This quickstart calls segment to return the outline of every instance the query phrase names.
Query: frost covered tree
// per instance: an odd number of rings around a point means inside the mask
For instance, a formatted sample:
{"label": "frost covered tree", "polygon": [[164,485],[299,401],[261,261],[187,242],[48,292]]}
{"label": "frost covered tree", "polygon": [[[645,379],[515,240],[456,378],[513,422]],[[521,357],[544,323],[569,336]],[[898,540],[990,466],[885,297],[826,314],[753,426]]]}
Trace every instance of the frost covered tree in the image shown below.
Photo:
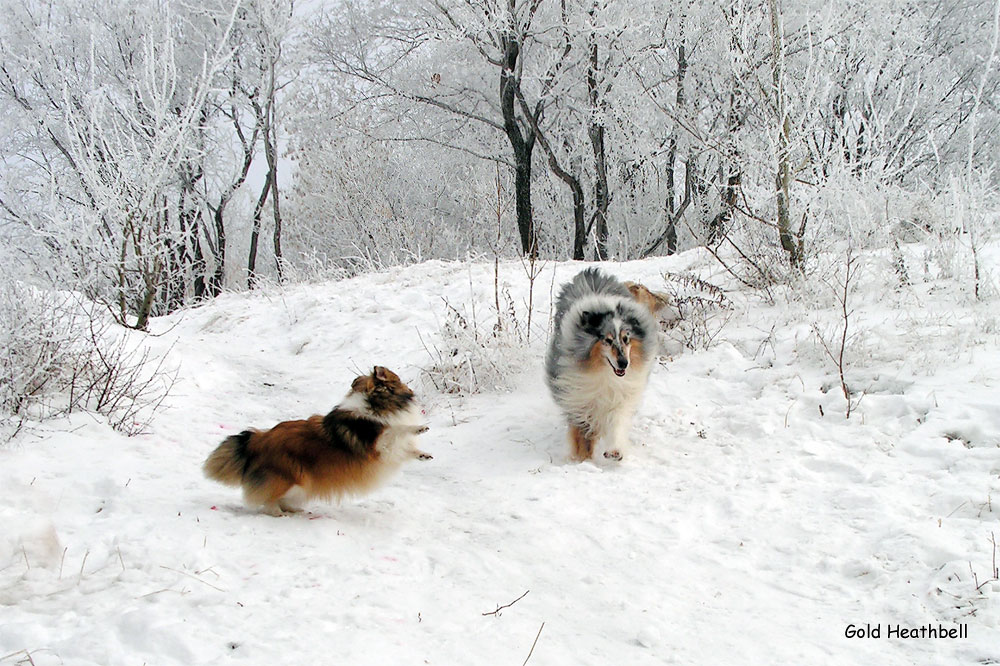
{"label": "frost covered tree", "polygon": [[[116,3],[8,3],[0,48],[0,100],[13,114],[12,130],[3,137],[15,168],[4,172],[4,209],[8,216],[41,238],[52,256],[37,259],[50,267],[59,261],[66,269],[61,279],[109,305],[120,322],[143,329],[150,315],[169,311],[192,299],[220,292],[226,269],[226,210],[245,180],[258,149],[258,138],[266,134],[265,148],[273,145],[273,114],[254,113],[254,105],[265,107],[274,91],[265,85],[275,59],[267,49],[249,47],[250,38],[278,26],[291,7],[287,2],[258,1],[222,2],[195,7],[168,3],[134,3],[125,8]],[[277,162],[271,150],[269,174]],[[275,224],[276,248],[281,225]]]}
{"label": "frost covered tree", "polygon": [[193,31],[170,7],[96,5],[11,3],[3,41],[1,92],[34,131],[33,141],[24,143],[20,156],[41,166],[36,177],[50,180],[41,194],[51,205],[41,213],[25,210],[51,238],[74,274],[93,294],[112,304],[119,320],[143,329],[154,307],[171,308],[184,300],[184,277],[202,272],[203,260],[186,197],[199,177],[199,135],[204,132],[212,80],[228,58],[228,24],[209,34],[200,53],[180,49],[182,33]]}
{"label": "frost covered tree", "polygon": [[[542,79],[545,64],[536,61],[541,33],[538,16],[543,4],[538,0],[483,0],[474,2],[401,2],[377,4],[349,1],[317,22],[311,39],[318,63],[325,71],[342,77],[344,89],[352,89],[349,104],[377,103],[376,124],[368,129],[389,131],[381,136],[420,140],[445,145],[478,157],[508,164],[514,173],[515,217],[522,253],[537,254],[538,246],[531,199],[532,163],[536,138],[535,126],[545,111],[545,102],[525,90],[525,81]],[[500,133],[509,144],[506,157],[496,153],[491,134]]]}
{"label": "frost covered tree", "polygon": [[[341,80],[341,108],[366,108],[365,125],[357,129],[371,138],[393,141],[418,141],[447,146],[470,157],[501,162],[511,168],[514,187],[514,217],[523,254],[534,254],[542,237],[549,250],[582,259],[585,246],[592,237],[596,256],[607,257],[612,183],[618,175],[614,140],[628,141],[631,124],[619,132],[618,121],[625,120],[636,91],[618,83],[632,78],[627,45],[648,45],[653,3],[643,7],[644,22],[634,11],[640,3],[571,2],[518,2],[504,0],[497,2],[348,3],[316,22],[313,41],[320,68]],[[561,195],[546,190],[543,215],[537,215],[533,187],[547,188],[536,165],[537,157],[566,189],[570,203],[564,208]],[[496,135],[506,138],[506,151],[497,151]],[[554,216],[573,220],[567,225],[552,224]]]}

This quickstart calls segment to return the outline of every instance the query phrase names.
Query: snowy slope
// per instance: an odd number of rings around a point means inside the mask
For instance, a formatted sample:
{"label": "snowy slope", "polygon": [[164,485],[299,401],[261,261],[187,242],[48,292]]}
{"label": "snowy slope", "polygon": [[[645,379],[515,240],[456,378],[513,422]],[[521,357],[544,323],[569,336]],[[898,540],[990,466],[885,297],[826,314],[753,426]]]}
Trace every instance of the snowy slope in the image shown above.
{"label": "snowy slope", "polygon": [[[493,297],[493,265],[432,262],[339,282],[228,296],[155,322],[147,344],[179,367],[179,383],[145,435],[123,438],[95,417],[81,414],[35,426],[0,451],[0,664],[255,664],[523,664],[544,664],[918,664],[1000,664],[1000,583],[990,581],[995,556],[990,533],[1000,533],[1000,331],[989,304],[968,304],[953,284],[930,276],[897,293],[874,280],[861,290],[848,380],[866,391],[848,420],[835,369],[817,344],[811,320],[835,322],[837,317],[777,297],[774,304],[732,288],[729,321],[706,349],[678,352],[655,370],[623,463],[570,463],[561,420],[543,385],[541,370],[551,295],[581,264],[547,264],[535,284],[532,342],[504,356],[513,390],[462,397],[434,393],[425,371],[449,341],[440,339],[447,301],[488,329]],[[200,465],[210,450],[227,434],[326,411],[343,397],[352,378],[377,363],[393,369],[422,393],[431,429],[420,443],[435,459],[411,464],[372,495],[278,519],[245,511],[235,490],[202,479]],[[606,267],[619,276],[663,288],[662,271],[688,271],[733,288],[707,257],[696,254]],[[967,626],[967,639],[888,638],[889,626]],[[520,263],[499,268],[523,317],[529,286]],[[849,624],[881,626],[881,638],[846,638]]]}

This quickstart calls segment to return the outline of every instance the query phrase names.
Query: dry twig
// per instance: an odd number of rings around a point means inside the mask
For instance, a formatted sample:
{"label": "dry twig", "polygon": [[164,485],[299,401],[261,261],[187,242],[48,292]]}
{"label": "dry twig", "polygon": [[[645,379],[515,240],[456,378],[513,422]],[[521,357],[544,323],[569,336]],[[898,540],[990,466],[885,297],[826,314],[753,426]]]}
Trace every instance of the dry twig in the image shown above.
{"label": "dry twig", "polygon": [[528,663],[539,638],[545,623],[542,622],[537,634],[526,658],[522,665],[524,666]]}
{"label": "dry twig", "polygon": [[487,616],[491,615],[500,616],[500,611],[509,608],[522,599],[527,595],[530,590],[526,590],[523,594],[509,603],[504,605],[499,605],[494,611],[481,613],[483,616]]}

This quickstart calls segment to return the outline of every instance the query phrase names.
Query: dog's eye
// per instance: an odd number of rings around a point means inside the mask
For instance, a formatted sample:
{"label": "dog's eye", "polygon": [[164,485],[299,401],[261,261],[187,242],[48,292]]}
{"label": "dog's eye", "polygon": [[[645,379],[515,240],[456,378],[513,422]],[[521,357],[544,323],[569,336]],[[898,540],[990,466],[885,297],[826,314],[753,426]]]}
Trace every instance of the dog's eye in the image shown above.
{"label": "dog's eye", "polygon": [[604,342],[608,344],[612,344],[613,343],[613,339],[610,335],[605,338]]}
{"label": "dog's eye", "polygon": [[630,337],[628,333],[627,332],[623,332],[621,336],[622,342],[624,344],[628,344],[629,342]]}

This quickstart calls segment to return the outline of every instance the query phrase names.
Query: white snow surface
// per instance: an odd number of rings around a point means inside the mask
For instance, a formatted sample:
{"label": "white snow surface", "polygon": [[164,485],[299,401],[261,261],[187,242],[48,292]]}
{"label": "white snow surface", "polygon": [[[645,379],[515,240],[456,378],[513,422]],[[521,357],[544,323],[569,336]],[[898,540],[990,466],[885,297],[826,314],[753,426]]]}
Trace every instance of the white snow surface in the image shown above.
{"label": "white snow surface", "polygon": [[[1000,664],[1000,583],[991,581],[997,555],[990,534],[1000,535],[1000,332],[994,302],[976,303],[952,282],[927,273],[898,291],[871,277],[857,297],[848,379],[861,397],[848,420],[837,374],[812,331],[812,321],[837,323],[835,306],[816,311],[780,295],[771,303],[735,283],[703,252],[674,257],[603,266],[615,275],[662,290],[664,271],[689,271],[726,288],[734,308],[707,348],[679,350],[654,368],[623,462],[570,462],[564,424],[544,385],[542,369],[552,297],[584,264],[548,263],[535,283],[532,340],[508,355],[509,389],[458,397],[434,392],[424,373],[441,341],[444,300],[464,306],[488,332],[494,298],[493,262],[427,263],[334,282],[232,294],[153,322],[151,336],[135,336],[179,370],[176,386],[143,435],[125,438],[93,414],[75,414],[29,427],[0,451],[0,664],[423,664],[610,664]],[[302,514],[276,518],[244,509],[238,490],[202,478],[201,463],[225,435],[327,411],[343,398],[353,377],[387,365],[419,392],[430,429],[419,442],[434,460],[412,462],[370,495],[333,504],[309,503]],[[523,317],[530,289],[521,263],[504,262],[499,271]],[[889,628],[967,626],[967,638],[897,638]],[[845,637],[851,625],[880,627],[879,638]]]}

